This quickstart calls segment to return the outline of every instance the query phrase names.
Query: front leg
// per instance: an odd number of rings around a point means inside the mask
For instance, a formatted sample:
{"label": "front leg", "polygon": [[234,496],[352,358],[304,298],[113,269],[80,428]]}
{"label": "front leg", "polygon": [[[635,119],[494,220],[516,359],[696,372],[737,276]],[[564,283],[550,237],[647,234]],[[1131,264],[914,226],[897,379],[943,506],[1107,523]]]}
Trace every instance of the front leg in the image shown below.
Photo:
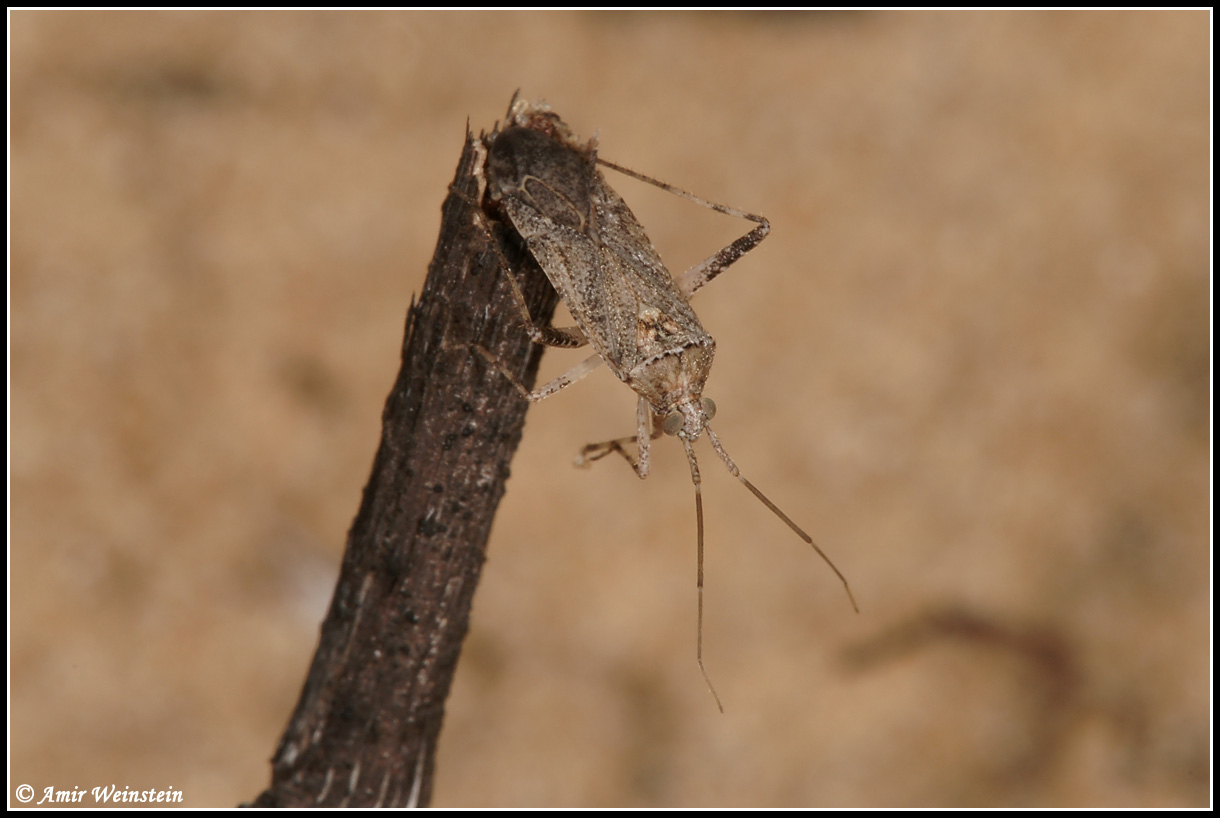
{"label": "front leg", "polygon": [[642,396],[637,402],[637,438],[639,461],[635,471],[641,479],[646,479],[649,473],[650,463],[649,455],[651,439],[660,435],[661,430],[659,424],[653,424],[651,410],[646,400]]}
{"label": "front leg", "polygon": [[[637,418],[638,430],[636,436],[617,439],[600,443],[586,445],[577,456],[575,465],[583,467],[612,453],[617,452],[626,460],[641,479],[647,479],[650,467],[650,442],[661,436],[662,430],[659,422],[653,416],[647,401],[641,397],[637,406]],[[637,454],[633,455],[627,447],[631,443],[637,443]]]}

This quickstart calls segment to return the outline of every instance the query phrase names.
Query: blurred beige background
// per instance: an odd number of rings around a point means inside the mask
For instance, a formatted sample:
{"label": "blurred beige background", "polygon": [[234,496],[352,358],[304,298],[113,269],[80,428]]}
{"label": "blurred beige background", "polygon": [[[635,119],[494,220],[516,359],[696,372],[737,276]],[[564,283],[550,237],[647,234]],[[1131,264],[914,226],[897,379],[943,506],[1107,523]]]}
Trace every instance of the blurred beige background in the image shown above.
{"label": "blurred beige background", "polygon": [[[600,134],[602,155],[714,199],[769,216],[774,235],[695,300],[719,351],[708,392],[721,407],[715,426],[744,472],[820,541],[850,579],[863,611],[856,616],[827,568],[719,466],[703,443],[708,532],[705,658],[728,711],[718,714],[695,666],[695,558],[693,496],[680,447],[661,440],[647,483],[616,462],[572,470],[580,445],[633,431],[634,396],[604,371],[533,410],[497,523],[439,749],[434,806],[656,806],[1207,805],[1210,773],[1209,322],[1209,16],[1206,12],[1065,14],[16,13],[11,21],[11,782],[35,787],[176,787],[194,807],[236,805],[267,785],[271,754],[299,691],[375,449],[411,294],[420,289],[466,126],[490,128],[516,90],[549,101],[579,134]],[[612,179],[677,272],[750,227],[627,179]],[[566,369],[580,354],[548,352],[544,375]]]}

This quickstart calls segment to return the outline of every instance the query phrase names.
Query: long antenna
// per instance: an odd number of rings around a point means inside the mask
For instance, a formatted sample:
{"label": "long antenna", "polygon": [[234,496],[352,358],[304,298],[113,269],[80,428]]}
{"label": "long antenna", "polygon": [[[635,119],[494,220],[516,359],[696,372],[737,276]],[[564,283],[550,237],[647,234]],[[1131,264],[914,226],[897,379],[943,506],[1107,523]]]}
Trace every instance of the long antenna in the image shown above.
{"label": "long antenna", "polygon": [[697,627],[697,661],[706,683],[721,713],[725,711],[703,663],[702,652],[703,619],[704,567],[704,529],[701,487],[701,480],[696,457],[690,441],[683,437],[682,441],[685,448],[694,486],[697,522],[697,590],[698,604]]}
{"label": "long antenna", "polygon": [[[781,510],[743,475],[723,447],[718,438],[705,422],[704,428],[715,450],[722,460],[731,474],[740,480],[751,493],[784,522],[802,539],[812,547],[840,579],[854,610],[859,614],[859,609],[846,578],[834,563],[806,532],[797,525]],[[688,445],[688,457],[693,457],[693,453]]]}

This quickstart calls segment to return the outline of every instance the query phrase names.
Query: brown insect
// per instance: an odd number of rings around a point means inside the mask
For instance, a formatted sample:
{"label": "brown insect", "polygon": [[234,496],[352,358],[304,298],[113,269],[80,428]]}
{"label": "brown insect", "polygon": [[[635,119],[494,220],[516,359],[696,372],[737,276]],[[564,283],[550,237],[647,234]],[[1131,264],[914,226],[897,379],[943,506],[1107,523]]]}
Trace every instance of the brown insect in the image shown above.
{"label": "brown insect", "polygon": [[[589,344],[596,353],[533,392],[514,382],[531,403],[547,398],[604,364],[639,396],[636,436],[585,446],[577,460],[579,465],[618,452],[642,479],[649,475],[649,443],[663,434],[679,438],[685,450],[695,490],[697,524],[698,664],[719,709],[724,711],[702,660],[703,582],[703,521],[701,479],[693,444],[704,433],[731,474],[818,553],[842,581],[854,608],[859,611],[845,577],[813,540],[742,474],[709,424],[717,407],[703,392],[716,346],[688,302],[692,295],[762,241],[771,229],[766,218],[709,201],[597,157],[595,142],[581,143],[546,105],[513,99],[506,126],[485,138],[482,180],[487,206],[517,232],[570,311],[576,327],[536,326],[514,277],[508,271],[532,340],[545,345],[574,348]],[[676,278],[667,270],[632,211],[601,175],[598,163],[717,211],[757,223],[754,229]],[[637,444],[634,456],[627,446]]]}

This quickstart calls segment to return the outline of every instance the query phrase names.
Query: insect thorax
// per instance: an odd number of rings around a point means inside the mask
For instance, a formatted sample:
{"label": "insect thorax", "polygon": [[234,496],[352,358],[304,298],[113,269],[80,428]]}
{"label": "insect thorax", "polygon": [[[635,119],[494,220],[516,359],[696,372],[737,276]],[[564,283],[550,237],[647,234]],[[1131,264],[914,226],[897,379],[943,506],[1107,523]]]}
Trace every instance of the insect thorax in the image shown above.
{"label": "insect thorax", "polygon": [[709,335],[699,339],[689,341],[683,345],[675,346],[645,357],[637,366],[624,374],[624,380],[633,384],[637,393],[647,400],[656,416],[663,417],[675,410],[680,404],[690,401],[698,402],[702,394],[704,384],[710,371],[715,349],[715,342]]}

